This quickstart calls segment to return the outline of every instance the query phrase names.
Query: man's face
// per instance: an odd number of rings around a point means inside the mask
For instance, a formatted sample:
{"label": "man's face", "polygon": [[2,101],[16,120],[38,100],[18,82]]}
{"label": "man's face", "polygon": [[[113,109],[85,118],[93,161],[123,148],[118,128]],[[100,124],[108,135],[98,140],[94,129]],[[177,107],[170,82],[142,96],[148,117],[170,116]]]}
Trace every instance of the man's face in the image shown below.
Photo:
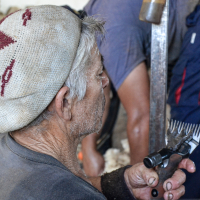
{"label": "man's face", "polygon": [[97,132],[101,129],[102,123],[102,118],[104,110],[105,103],[105,99],[103,89],[108,85],[109,81],[107,76],[103,70],[102,59],[100,53],[97,53],[96,50],[97,46],[95,45],[92,52],[92,57],[90,67],[87,72],[87,87],[86,94],[83,100],[80,101],[76,103],[75,107],[76,117],[76,122],[79,124],[76,124],[76,130],[78,127],[79,136],[80,136],[92,133]]}

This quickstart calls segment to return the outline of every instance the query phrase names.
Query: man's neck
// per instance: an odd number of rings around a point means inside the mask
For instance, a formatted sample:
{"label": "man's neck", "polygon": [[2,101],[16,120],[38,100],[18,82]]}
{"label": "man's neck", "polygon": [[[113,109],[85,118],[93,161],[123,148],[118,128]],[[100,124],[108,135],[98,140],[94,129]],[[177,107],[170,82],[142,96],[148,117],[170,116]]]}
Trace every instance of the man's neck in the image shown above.
{"label": "man's neck", "polygon": [[80,167],[76,154],[77,147],[80,141],[79,137],[74,137],[74,134],[68,133],[63,131],[63,129],[56,126],[53,129],[51,124],[51,131],[48,131],[48,128],[44,129],[45,128],[35,127],[29,128],[28,130],[24,130],[12,132],[11,135],[16,142],[25,147],[31,150],[41,153],[49,155],[53,157],[59,161],[69,169],[72,173],[81,178],[89,182],[90,182]]}

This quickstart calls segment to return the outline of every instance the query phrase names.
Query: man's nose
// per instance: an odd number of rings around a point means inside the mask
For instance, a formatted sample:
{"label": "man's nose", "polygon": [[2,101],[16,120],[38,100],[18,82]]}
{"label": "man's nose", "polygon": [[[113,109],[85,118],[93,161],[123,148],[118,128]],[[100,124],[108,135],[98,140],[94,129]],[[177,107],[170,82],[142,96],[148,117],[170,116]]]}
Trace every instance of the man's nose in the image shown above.
{"label": "man's nose", "polygon": [[109,83],[109,79],[106,73],[103,71],[102,77],[103,75],[102,80],[102,85],[103,89],[107,87]]}

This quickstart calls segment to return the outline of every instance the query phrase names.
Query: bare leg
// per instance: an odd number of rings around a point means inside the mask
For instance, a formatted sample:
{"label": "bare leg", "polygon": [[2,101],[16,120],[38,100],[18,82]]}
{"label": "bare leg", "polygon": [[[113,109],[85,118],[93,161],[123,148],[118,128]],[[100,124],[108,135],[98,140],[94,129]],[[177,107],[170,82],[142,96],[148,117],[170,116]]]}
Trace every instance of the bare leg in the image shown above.
{"label": "bare leg", "polygon": [[[83,162],[83,164],[84,170],[87,176],[92,177],[100,175],[103,172],[104,168],[104,164],[105,162],[103,156],[98,152],[96,147],[96,143],[99,137],[99,134],[95,133],[94,133],[90,135],[83,139],[82,144]],[[104,94],[106,99],[105,112],[104,110],[103,120],[103,124],[104,124],[108,114],[110,103],[110,83],[104,90]]]}
{"label": "bare leg", "polygon": [[131,160],[131,165],[142,161],[144,157],[148,154],[149,136],[149,83],[149,79],[145,64],[144,62],[136,67],[128,76],[123,83],[119,89],[118,92],[119,97],[127,113],[128,118],[127,127],[127,131],[130,148]]}

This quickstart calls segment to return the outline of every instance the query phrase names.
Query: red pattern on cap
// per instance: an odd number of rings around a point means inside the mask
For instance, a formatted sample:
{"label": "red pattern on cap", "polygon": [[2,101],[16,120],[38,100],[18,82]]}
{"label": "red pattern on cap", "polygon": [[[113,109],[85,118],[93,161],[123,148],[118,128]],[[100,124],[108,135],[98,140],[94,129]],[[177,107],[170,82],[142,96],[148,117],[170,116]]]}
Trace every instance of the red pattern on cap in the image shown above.
{"label": "red pattern on cap", "polygon": [[2,32],[0,30],[0,50],[3,49],[5,48],[3,47],[9,46],[11,44],[17,42],[13,40],[13,39]]}
{"label": "red pattern on cap", "polygon": [[12,69],[14,65],[15,61],[16,60],[12,60],[11,65],[10,63],[10,67],[9,65],[4,72],[4,73],[2,77],[1,93],[1,96],[4,96],[4,94],[6,83],[8,83],[12,75]]}
{"label": "red pattern on cap", "polygon": [[31,20],[31,14],[32,14],[30,10],[28,9],[27,8],[25,13],[23,13],[22,17],[23,21],[24,19],[23,26],[26,26],[28,20]]}

